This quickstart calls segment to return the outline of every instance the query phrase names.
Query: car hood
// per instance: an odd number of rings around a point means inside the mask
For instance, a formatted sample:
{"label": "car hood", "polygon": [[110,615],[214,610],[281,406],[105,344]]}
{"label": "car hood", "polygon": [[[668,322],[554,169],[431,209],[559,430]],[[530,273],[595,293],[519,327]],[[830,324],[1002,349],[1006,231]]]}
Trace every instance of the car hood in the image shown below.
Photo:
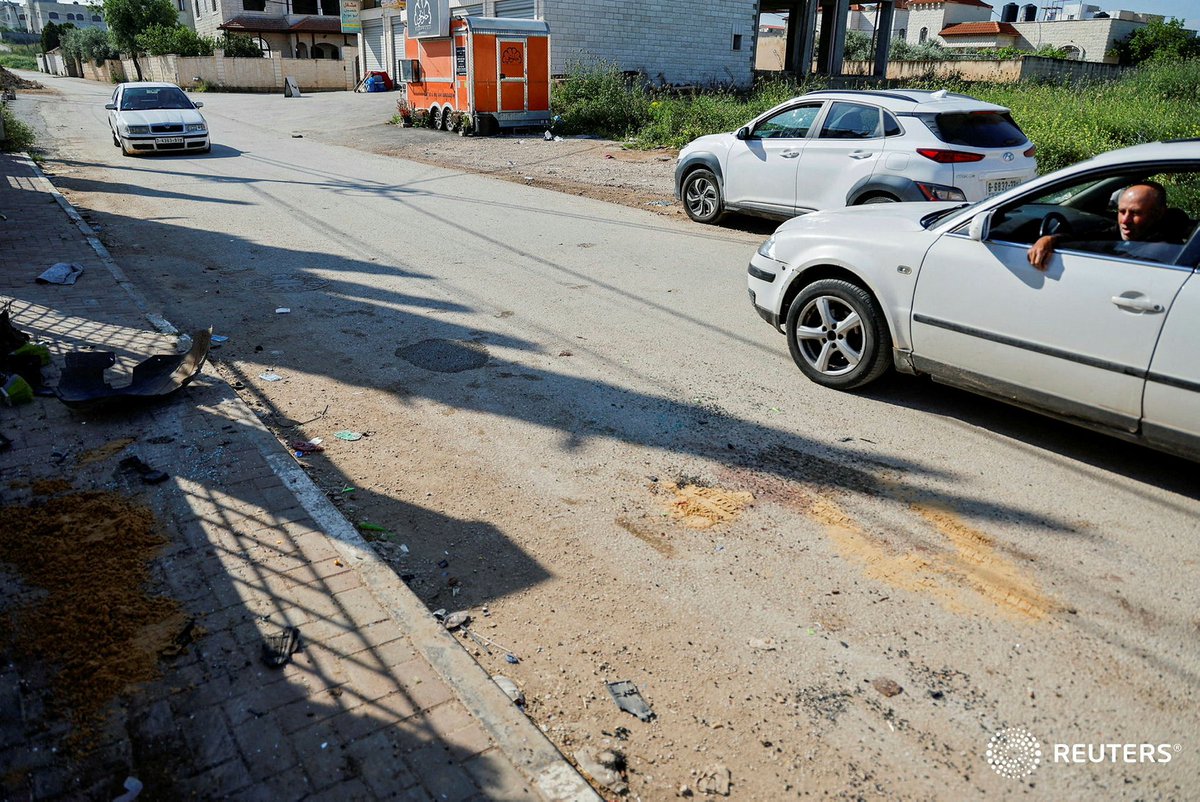
{"label": "car hood", "polygon": [[920,221],[929,214],[940,210],[960,207],[963,203],[949,202],[901,202],[899,203],[872,204],[813,212],[788,220],[777,229],[776,234],[798,234],[847,235],[860,238],[875,238],[886,232],[905,232],[925,230]]}
{"label": "car hood", "polygon": [[707,150],[712,151],[728,147],[728,143],[734,136],[729,133],[721,133],[702,136],[688,143],[681,151],[681,156],[693,150]]}
{"label": "car hood", "polygon": [[164,109],[160,110],[124,111],[118,112],[120,121],[128,125],[144,125],[201,123],[205,122],[200,112],[194,109]]}

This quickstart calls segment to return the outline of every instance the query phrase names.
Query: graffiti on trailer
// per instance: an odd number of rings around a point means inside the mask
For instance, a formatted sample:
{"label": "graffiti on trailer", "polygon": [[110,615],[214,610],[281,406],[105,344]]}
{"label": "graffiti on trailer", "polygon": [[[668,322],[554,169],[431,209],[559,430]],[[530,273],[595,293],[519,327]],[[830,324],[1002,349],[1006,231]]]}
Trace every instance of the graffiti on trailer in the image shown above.
{"label": "graffiti on trailer", "polygon": [[501,62],[506,65],[513,64],[521,64],[523,61],[523,53],[522,48],[515,46],[506,46],[503,50],[501,56]]}
{"label": "graffiti on trailer", "polygon": [[432,10],[428,0],[417,0],[415,10],[415,19],[414,21],[417,26],[424,27],[430,25],[432,21]]}

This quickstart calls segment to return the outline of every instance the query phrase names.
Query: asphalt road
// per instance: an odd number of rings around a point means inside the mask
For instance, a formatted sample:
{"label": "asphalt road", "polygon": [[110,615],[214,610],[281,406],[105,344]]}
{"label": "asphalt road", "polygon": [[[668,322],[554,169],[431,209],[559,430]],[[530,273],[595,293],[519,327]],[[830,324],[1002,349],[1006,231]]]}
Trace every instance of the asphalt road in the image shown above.
{"label": "asphalt road", "polygon": [[[918,379],[898,377],[863,395],[838,394],[806,383],[790,361],[785,342],[756,317],[745,298],[744,267],[761,237],[743,229],[702,227],[633,209],[366,153],[392,109],[389,95],[203,96],[214,140],[211,156],[125,159],[110,143],[103,105],[111,87],[51,78],[52,94],[22,94],[16,112],[40,123],[53,182],[98,226],[119,264],[168,319],[181,328],[213,326],[232,340],[216,355],[221,370],[276,424],[320,418],[296,431],[332,444],[313,469],[331,493],[356,486],[348,516],[386,523],[400,535],[380,547],[432,607],[489,607],[492,637],[523,656],[522,665],[500,667],[524,685],[532,715],[566,752],[615,742],[605,734],[624,724],[632,790],[644,799],[669,799],[716,762],[732,768],[735,798],[772,799],[807,793],[929,798],[1118,799],[1193,798],[1200,765],[1197,466]],[[993,732],[1023,725],[1041,740],[1044,764],[1023,781],[999,777],[984,759]],[[1171,762],[1055,762],[1056,744],[1166,744]],[[613,709],[601,680],[636,680],[660,716],[645,725]],[[354,444],[332,441],[338,428],[368,433]],[[890,697],[870,682],[882,677],[904,688]]]}

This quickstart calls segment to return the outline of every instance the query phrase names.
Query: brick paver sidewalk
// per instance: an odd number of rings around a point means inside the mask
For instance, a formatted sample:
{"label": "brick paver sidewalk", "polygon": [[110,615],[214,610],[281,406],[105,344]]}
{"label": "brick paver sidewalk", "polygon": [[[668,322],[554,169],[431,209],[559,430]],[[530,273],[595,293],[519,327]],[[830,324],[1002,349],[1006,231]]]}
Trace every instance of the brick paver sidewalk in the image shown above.
{"label": "brick paver sidewalk", "polygon": [[[151,564],[147,595],[171,597],[183,607],[173,634],[181,648],[154,655],[152,676],[114,696],[102,724],[88,733],[63,710],[57,654],[32,655],[19,645],[26,614],[47,595],[10,566],[0,563],[0,799],[114,799],[130,776],[144,785],[143,799],[599,799],[573,769],[361,539],[227,384],[209,370],[172,400],[108,414],[73,413],[52,396],[0,411],[0,430],[14,445],[0,456],[0,528],[16,507],[56,509],[86,491],[112,492],[150,508],[167,543]],[[55,362],[43,373],[53,387],[64,353],[90,348],[115,352],[123,371],[152,353],[175,353],[180,340],[167,322],[154,316],[84,224],[26,158],[0,155],[0,304],[11,298],[16,327],[50,344]],[[300,628],[303,648],[282,668],[269,668],[262,659],[264,640],[290,626]],[[86,270],[74,286],[38,285],[33,278],[59,261],[81,263]],[[131,455],[170,474],[168,482],[150,485],[119,465]],[[104,654],[107,627],[86,637]],[[103,602],[80,596],[79,610]]]}

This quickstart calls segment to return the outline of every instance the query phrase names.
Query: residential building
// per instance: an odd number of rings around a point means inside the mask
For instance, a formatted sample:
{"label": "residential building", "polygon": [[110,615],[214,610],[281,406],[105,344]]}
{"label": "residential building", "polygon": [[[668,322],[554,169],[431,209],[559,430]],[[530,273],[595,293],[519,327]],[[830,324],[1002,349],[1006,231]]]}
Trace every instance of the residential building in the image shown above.
{"label": "residential building", "polygon": [[47,23],[52,22],[58,25],[69,23],[78,28],[88,28],[93,27],[107,29],[99,9],[79,3],[44,2],[40,0],[27,0],[27,2],[18,2],[14,0],[0,0],[0,25],[16,30],[40,34]]}
{"label": "residential building", "polygon": [[310,59],[354,59],[357,55],[355,36],[341,34],[341,13],[339,0],[191,0],[194,4],[191,23],[199,35],[217,37],[228,33],[248,35],[258,43],[266,57]]}

